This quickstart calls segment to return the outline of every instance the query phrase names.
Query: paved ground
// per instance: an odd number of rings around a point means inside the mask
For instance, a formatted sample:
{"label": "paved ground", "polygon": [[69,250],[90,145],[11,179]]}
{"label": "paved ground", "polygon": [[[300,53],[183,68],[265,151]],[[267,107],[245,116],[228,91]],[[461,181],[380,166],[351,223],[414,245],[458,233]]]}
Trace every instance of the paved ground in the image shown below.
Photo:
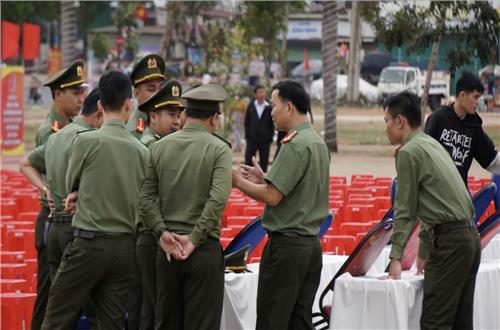
{"label": "paved ground", "polygon": [[[331,167],[330,175],[350,177],[353,174],[371,174],[375,176],[385,176],[390,177],[395,175],[393,152],[393,147],[384,145],[339,145],[339,152],[332,154]],[[338,109],[337,114],[337,122],[339,125],[346,124],[360,124],[373,125],[379,128],[383,121],[383,114],[381,108],[360,109],[343,107]],[[43,104],[34,105],[30,104],[26,105],[25,125],[36,126],[43,120],[49,108],[49,103],[51,98],[50,93],[47,88],[42,88],[43,92]],[[482,113],[483,123],[486,126],[497,127],[500,131],[500,113]],[[470,172],[472,176],[481,177],[489,177],[489,173],[481,168],[475,161]],[[322,114],[322,108],[315,106],[314,111],[315,127],[323,127],[324,118]],[[4,168],[17,169],[17,162],[12,162],[6,163],[4,159],[2,163]],[[243,153],[235,153],[234,156],[235,161],[243,161]],[[271,154],[274,155],[274,145]]]}

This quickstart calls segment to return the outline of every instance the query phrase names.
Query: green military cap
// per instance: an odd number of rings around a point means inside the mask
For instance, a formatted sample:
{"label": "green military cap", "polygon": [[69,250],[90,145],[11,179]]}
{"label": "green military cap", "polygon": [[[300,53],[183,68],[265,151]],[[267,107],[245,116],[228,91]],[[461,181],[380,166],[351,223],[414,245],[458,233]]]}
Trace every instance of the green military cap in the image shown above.
{"label": "green military cap", "polygon": [[78,60],[72,64],[68,67],[61,70],[49,79],[44,85],[49,87],[52,89],[62,89],[72,87],[86,87],[87,85],[84,80],[84,61]]}
{"label": "green military cap", "polygon": [[156,54],[149,54],[144,57],[134,66],[133,70],[130,75],[130,78],[132,82],[134,87],[135,87],[139,84],[152,79],[165,79],[164,73],[165,71],[165,63],[162,57]]}
{"label": "green military cap", "polygon": [[215,112],[219,111],[219,103],[224,101],[227,99],[228,95],[226,91],[222,86],[215,84],[208,84],[195,87],[189,90],[182,95],[182,99],[183,98],[187,100],[187,107],[189,110]]}
{"label": "green military cap", "polygon": [[249,243],[239,250],[229,254],[225,256],[225,269],[237,273],[243,272],[247,270],[246,262],[248,257],[248,251],[250,250],[251,246]]}
{"label": "green military cap", "polygon": [[155,111],[161,109],[167,109],[171,108],[184,110],[184,107],[181,102],[182,86],[177,80],[171,80],[166,83],[154,94],[138,107],[139,111],[144,112],[150,112]]}

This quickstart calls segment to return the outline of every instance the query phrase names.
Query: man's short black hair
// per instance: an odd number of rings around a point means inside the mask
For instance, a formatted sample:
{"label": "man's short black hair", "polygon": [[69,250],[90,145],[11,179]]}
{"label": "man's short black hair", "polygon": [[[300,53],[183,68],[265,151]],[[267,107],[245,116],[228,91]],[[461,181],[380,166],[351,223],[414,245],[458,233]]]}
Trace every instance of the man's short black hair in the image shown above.
{"label": "man's short black hair", "polygon": [[260,85],[256,85],[254,88],[254,93],[257,93],[258,90],[263,89],[264,89],[264,86]]}
{"label": "man's short black hair", "polygon": [[220,112],[214,111],[200,111],[187,108],[186,109],[186,117],[196,119],[205,120],[212,116],[213,115],[218,113]]}
{"label": "man's short black hair", "polygon": [[310,112],[311,104],[310,97],[301,84],[295,81],[291,80],[284,80],[277,83],[272,87],[272,91],[278,90],[278,94],[281,100],[291,102],[297,109],[301,114],[306,114]]}
{"label": "man's short black hair", "polygon": [[476,91],[482,94],[483,94],[485,90],[484,86],[479,78],[475,75],[469,72],[464,72],[457,82],[456,89],[456,95],[458,96],[460,92],[464,91],[464,92],[468,93]]}
{"label": "man's short black hair", "polygon": [[118,71],[109,71],[104,74],[101,77],[98,84],[100,99],[105,111],[107,112],[120,111],[126,100],[132,98],[132,85],[129,77],[123,73]]}
{"label": "man's short black hair", "polygon": [[98,102],[100,98],[100,96],[98,88],[94,88],[87,96],[84,101],[83,106],[81,112],[82,115],[87,117],[98,111],[97,101]]}
{"label": "man's short black hair", "polygon": [[392,118],[396,118],[399,114],[406,118],[411,128],[416,128],[420,127],[422,122],[421,113],[420,103],[419,99],[415,94],[408,91],[404,91],[386,99],[383,105],[384,109],[389,112]]}

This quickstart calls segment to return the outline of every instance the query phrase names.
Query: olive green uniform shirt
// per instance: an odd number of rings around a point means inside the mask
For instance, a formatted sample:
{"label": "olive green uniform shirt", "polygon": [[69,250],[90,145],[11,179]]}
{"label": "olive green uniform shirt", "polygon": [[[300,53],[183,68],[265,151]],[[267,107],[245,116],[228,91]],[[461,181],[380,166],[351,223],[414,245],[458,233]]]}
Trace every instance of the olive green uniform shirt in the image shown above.
{"label": "olive green uniform shirt", "polygon": [[222,213],[225,207],[231,191],[231,169],[232,165],[231,150],[226,143],[214,136],[203,126],[192,124],[188,124],[181,130],[164,137],[151,147],[151,162],[148,168],[146,180],[142,188],[139,203],[140,213],[147,227],[156,231],[166,227],[169,231],[180,233],[188,233],[190,241],[197,247],[209,237],[219,239]]}
{"label": "olive green uniform shirt", "polygon": [[157,141],[162,137],[159,135],[153,130],[148,126],[145,130],[143,134],[140,139],[141,142],[150,149],[153,143]]}
{"label": "olive green uniform shirt", "polygon": [[262,224],[267,231],[294,232],[302,235],[313,236],[318,234],[320,225],[328,213],[329,201],[329,170],[330,154],[323,140],[309,123],[303,123],[291,130],[298,132],[290,141],[283,144],[277,158],[265,179],[280,191],[284,196],[278,205],[274,207],[266,205]]}
{"label": "olive green uniform shirt", "polygon": [[144,180],[146,168],[149,162],[149,154],[148,149],[128,132],[123,122],[117,119],[108,121],[98,130],[78,134],[74,141],[70,156],[66,180],[68,192],[78,191],[77,206],[72,225],[77,228],[107,233],[135,233],[135,222],[138,215],[137,206],[140,188]]}
{"label": "olive green uniform shirt", "polygon": [[142,119],[144,123],[144,129],[146,129],[147,117],[148,119],[147,113],[139,111],[137,106],[136,106],[133,111],[126,125],[127,129],[128,129],[132,135],[138,139],[140,139],[144,132],[141,133],[141,132],[137,130],[137,126],[139,119]]}
{"label": "olive green uniform shirt", "polygon": [[[140,139],[141,142],[150,149],[153,144],[161,138],[160,135],[157,134],[148,126]],[[144,226],[144,221],[143,221],[141,216],[138,217],[137,227],[140,232],[145,232],[148,228]]]}
{"label": "olive green uniform shirt", "polygon": [[398,183],[394,206],[394,227],[392,237],[392,246],[390,258],[400,259],[406,245],[408,238],[417,218],[421,219],[421,241],[419,255],[423,257],[427,255],[429,238],[428,230],[434,226],[440,224],[461,221],[473,221],[474,209],[470,196],[458,171],[448,153],[437,140],[421,132],[413,132],[398,152],[396,158],[396,166]]}
{"label": "olive green uniform shirt", "polygon": [[[57,121],[60,129],[65,122],[65,118],[59,114],[52,108],[38,129],[35,138],[35,147],[38,147],[46,143],[50,135],[56,132],[52,126],[55,121]],[[40,202],[42,206],[48,207],[47,201],[44,195],[40,195]]]}
{"label": "olive green uniform shirt", "polygon": [[68,193],[66,189],[66,174],[68,165],[70,149],[74,138],[78,132],[90,130],[91,126],[78,118],[55,134],[50,135],[46,143],[33,150],[28,156],[28,160],[32,166],[36,168],[41,173],[45,173],[45,180],[48,185],[55,208],[54,214],[58,215],[67,214],[64,210],[64,205],[63,200],[67,197]]}
{"label": "olive green uniform shirt", "polygon": [[35,147],[45,144],[50,135],[55,132],[52,127],[53,124],[56,120],[59,124],[59,128],[61,128],[65,122],[65,118],[59,114],[53,109],[51,109],[37,131],[35,139]]}

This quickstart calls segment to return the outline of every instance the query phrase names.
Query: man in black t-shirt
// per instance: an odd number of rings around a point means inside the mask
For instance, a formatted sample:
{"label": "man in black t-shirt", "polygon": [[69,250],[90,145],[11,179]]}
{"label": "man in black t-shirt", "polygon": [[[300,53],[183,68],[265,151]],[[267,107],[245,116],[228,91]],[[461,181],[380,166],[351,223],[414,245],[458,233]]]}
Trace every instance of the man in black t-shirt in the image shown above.
{"label": "man in black t-shirt", "polygon": [[483,130],[482,125],[482,120],[476,112],[476,110],[480,97],[484,91],[484,87],[478,77],[470,73],[464,73],[457,83],[456,94],[456,101],[451,105],[443,107],[437,110],[427,119],[425,127],[425,132],[439,141],[448,152],[452,158],[466,185],[469,170],[471,166],[473,158],[477,160],[482,167],[495,175],[500,175],[500,156],[495,147],[494,143]]}

